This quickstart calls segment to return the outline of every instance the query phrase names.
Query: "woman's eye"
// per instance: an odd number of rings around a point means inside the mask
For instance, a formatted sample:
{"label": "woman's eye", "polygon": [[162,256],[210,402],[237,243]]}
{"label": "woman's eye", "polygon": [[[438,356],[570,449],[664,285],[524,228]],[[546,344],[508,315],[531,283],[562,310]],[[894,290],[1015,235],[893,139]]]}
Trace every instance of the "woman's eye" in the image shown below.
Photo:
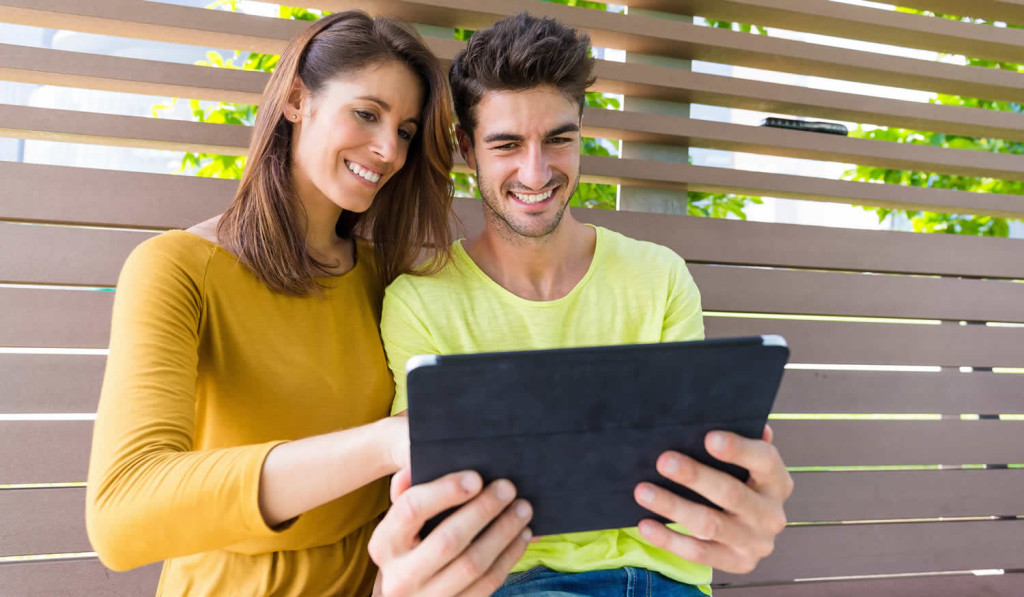
{"label": "woman's eye", "polygon": [[414,137],[415,133],[411,131],[404,129],[399,129],[398,134],[401,139],[408,141]]}
{"label": "woman's eye", "polygon": [[374,122],[376,119],[376,115],[372,112],[360,110],[356,110],[355,115],[361,120],[368,122]]}

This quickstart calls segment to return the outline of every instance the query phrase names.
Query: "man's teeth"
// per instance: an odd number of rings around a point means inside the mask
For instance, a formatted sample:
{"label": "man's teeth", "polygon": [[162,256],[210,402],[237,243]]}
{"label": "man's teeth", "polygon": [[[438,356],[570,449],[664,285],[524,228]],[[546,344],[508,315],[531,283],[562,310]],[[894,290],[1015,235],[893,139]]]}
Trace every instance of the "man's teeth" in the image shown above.
{"label": "man's teeth", "polygon": [[349,169],[354,173],[360,176],[366,180],[375,183],[380,180],[381,175],[363,168],[357,164],[350,162],[346,162]]}
{"label": "man's teeth", "polygon": [[524,203],[533,204],[541,202],[551,197],[554,189],[552,189],[544,193],[538,194],[532,194],[526,195],[513,192],[512,194],[516,197],[516,199]]}

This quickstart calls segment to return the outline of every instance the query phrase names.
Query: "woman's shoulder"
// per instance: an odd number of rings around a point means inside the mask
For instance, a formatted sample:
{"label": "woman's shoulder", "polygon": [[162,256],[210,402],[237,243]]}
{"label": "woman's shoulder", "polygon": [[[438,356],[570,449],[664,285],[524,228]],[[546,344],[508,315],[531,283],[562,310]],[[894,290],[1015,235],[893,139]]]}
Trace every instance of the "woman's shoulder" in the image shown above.
{"label": "woman's shoulder", "polygon": [[169,230],[148,239],[134,248],[126,261],[123,273],[135,272],[150,277],[160,273],[178,275],[196,279],[203,279],[211,258],[218,249],[216,244],[207,239],[183,230]]}

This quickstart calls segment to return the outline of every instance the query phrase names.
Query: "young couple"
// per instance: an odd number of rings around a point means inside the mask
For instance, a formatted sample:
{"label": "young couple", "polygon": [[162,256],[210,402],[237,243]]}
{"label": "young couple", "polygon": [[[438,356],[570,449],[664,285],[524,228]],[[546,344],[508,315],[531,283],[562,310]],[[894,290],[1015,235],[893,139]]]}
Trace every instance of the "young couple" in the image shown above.
{"label": "young couple", "polygon": [[[767,431],[760,442],[716,431],[706,438],[710,453],[752,471],[747,484],[669,451],[656,462],[661,474],[704,495],[724,509],[712,510],[645,483],[634,489],[639,504],[679,525],[644,520],[638,528],[530,538],[531,509],[507,479],[485,484],[472,470],[410,488],[404,364],[410,355],[702,339],[700,296],[682,260],[668,249],[576,222],[566,207],[579,179],[582,110],[593,67],[588,37],[554,21],[517,14],[475,34],[446,77],[419,37],[403,24],[350,10],[320,19],[286,49],[264,93],[238,195],[223,215],[185,231],[170,231],[141,244],[127,260],[118,283],[108,361],[95,430],[87,493],[87,528],[94,547],[105,565],[120,570],[164,560],[159,595],[517,595],[698,595],[710,592],[711,568],[747,572],[768,553],[785,523],[783,505],[793,485]],[[452,244],[450,229],[453,96],[458,149],[477,174],[487,220],[483,233]],[[429,518],[452,507],[457,511],[422,541],[418,531]],[[427,266],[414,269],[424,246],[439,248]]]}

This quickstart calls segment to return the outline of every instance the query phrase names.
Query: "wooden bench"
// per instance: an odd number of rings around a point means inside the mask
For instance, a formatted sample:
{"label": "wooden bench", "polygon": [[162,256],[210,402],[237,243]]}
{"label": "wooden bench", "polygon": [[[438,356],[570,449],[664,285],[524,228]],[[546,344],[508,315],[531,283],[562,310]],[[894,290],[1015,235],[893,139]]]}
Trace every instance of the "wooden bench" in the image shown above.
{"label": "wooden bench", "polygon": [[[998,415],[1023,413],[1024,377],[998,371],[1024,365],[1024,241],[866,231],[577,209],[578,218],[669,246],[686,258],[702,292],[709,337],[777,333],[789,339],[794,366],[786,372],[773,423],[780,449],[797,482],[787,510],[792,525],[779,537],[776,553],[749,576],[716,575],[716,595],[1011,595],[1024,593],[1023,471],[1009,466],[1024,462],[1024,420]],[[83,528],[84,489],[92,422],[102,376],[114,284],[122,262],[133,246],[161,230],[186,226],[220,212],[232,198],[235,182],[176,176],[0,162],[0,595],[146,595],[154,592],[160,564],[127,573],[110,573],[94,558]],[[909,74],[906,60],[882,56],[865,66],[854,51],[814,46],[815,62],[801,42],[770,40],[633,15],[626,17],[523,0],[355,0],[330,4],[388,11],[432,25],[478,27],[523,8],[591,29],[598,44],[813,74],[832,69],[833,76],[1006,97],[1022,95],[1024,74],[967,72],[953,65],[931,65]],[[697,102],[1017,139],[1024,135],[1024,117],[817,91],[656,66],[599,62],[599,89],[655,99]],[[1024,172],[1024,158],[870,142],[634,113],[587,112],[588,133],[627,141],[698,146],[1019,178]],[[620,160],[586,157],[582,165],[588,180],[678,190],[728,191],[875,205],[909,206],[1023,217],[1024,204],[1019,197],[904,188],[693,166],[643,157]],[[0,0],[0,21],[266,52],[276,52],[302,25],[270,19],[125,0],[72,3],[55,0]],[[139,60],[0,45],[0,76],[12,81],[255,103],[266,75]],[[0,135],[100,144],[243,154],[249,131],[236,127],[0,105]],[[633,6],[700,11],[749,8],[777,25],[787,7],[815,15],[820,27],[867,25],[867,12],[817,0],[634,1]],[[911,45],[931,34],[952,51],[969,41],[969,25],[900,19],[881,33]],[[460,199],[456,208],[469,234],[481,225],[480,206]],[[429,42],[438,55],[449,60],[460,44],[439,38]],[[989,51],[1024,51],[1024,43],[989,39]],[[67,420],[40,420],[64,412]]]}

